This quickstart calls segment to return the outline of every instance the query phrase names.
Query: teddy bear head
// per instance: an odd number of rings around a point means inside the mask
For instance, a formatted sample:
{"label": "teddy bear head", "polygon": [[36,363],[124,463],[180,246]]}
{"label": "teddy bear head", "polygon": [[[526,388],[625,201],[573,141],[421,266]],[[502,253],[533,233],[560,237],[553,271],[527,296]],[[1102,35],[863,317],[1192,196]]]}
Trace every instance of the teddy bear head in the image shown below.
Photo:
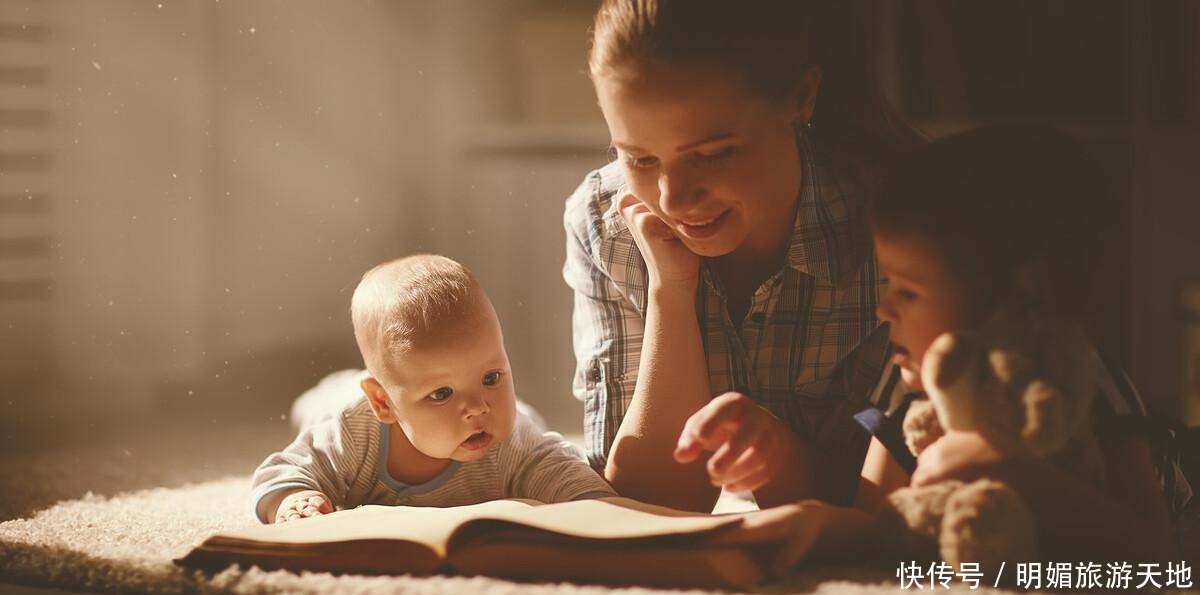
{"label": "teddy bear head", "polygon": [[922,382],[940,425],[947,429],[978,432],[1002,453],[1044,456],[1057,452],[1090,424],[1090,406],[1095,394],[1095,357],[1081,326],[1072,321],[1046,313],[1029,304],[1010,301],[995,308],[975,330],[946,333],[938,337],[927,350],[921,365]]}

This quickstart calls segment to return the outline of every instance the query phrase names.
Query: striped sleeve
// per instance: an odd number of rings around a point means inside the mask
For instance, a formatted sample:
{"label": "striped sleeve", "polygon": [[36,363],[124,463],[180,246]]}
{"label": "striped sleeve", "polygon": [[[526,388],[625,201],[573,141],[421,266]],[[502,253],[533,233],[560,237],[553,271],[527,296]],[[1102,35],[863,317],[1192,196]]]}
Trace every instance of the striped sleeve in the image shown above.
{"label": "striped sleeve", "polygon": [[[574,396],[584,402],[584,424],[585,446],[588,460],[594,469],[604,469],[609,449],[632,397],[638,370],[644,323],[641,313],[620,291],[601,263],[598,247],[604,234],[602,211],[609,202],[601,197],[604,184],[613,182],[601,170],[593,173],[567,201],[564,217],[567,245],[563,277],[574,293],[573,328],[573,345],[576,361],[573,388]],[[625,258],[641,258],[635,251],[629,251]]]}
{"label": "striped sleeve", "polygon": [[497,460],[504,483],[504,493],[501,497],[527,498],[549,503],[617,495],[608,483],[589,466],[577,448],[555,432],[542,432],[525,416],[519,415],[510,440],[506,441],[505,452],[500,453]]}
{"label": "striped sleeve", "polygon": [[367,449],[358,447],[352,422],[357,418],[347,412],[324,420],[301,432],[294,441],[283,450],[268,456],[253,474],[250,501],[252,514],[260,523],[270,522],[258,514],[258,505],[263,498],[273,492],[286,489],[309,489],[319,491],[329,497],[335,507],[345,505],[350,489],[361,471]]}

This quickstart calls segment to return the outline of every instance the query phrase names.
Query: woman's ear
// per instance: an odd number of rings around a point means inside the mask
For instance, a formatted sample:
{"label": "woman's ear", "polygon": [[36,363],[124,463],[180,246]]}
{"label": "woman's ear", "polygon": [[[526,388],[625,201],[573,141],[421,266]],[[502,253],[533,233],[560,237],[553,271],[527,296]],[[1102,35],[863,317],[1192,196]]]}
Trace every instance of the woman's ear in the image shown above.
{"label": "woman's ear", "polygon": [[386,423],[396,423],[397,419],[387,393],[378,380],[373,377],[367,377],[360,382],[360,386],[364,393],[372,410],[379,421]]}
{"label": "woman's ear", "polygon": [[821,67],[813,64],[805,69],[792,92],[790,103],[795,107],[794,126],[798,129],[803,128],[811,122],[814,113],[822,77]]}

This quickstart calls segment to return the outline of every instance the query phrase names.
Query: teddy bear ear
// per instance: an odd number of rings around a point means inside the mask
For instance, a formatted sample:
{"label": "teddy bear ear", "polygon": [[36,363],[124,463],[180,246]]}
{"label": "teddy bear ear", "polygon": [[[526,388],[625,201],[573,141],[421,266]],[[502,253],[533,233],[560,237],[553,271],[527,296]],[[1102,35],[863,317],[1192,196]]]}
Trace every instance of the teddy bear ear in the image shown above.
{"label": "teddy bear ear", "polygon": [[1031,453],[1037,456],[1047,456],[1063,448],[1071,434],[1068,425],[1066,406],[1063,396],[1056,388],[1042,381],[1034,381],[1026,389],[1022,398],[1025,410],[1025,424],[1022,430],[1022,438]]}
{"label": "teddy bear ear", "polygon": [[989,352],[988,357],[989,365],[998,380],[1003,383],[1010,386],[1020,386],[1027,383],[1033,372],[1033,363],[1030,358],[1016,351],[996,349]]}

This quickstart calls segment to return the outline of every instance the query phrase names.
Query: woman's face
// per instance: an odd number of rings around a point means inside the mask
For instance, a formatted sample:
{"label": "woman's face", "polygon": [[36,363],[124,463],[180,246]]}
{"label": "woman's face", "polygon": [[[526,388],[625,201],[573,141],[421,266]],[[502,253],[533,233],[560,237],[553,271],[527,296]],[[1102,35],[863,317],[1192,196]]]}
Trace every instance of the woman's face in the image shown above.
{"label": "woman's face", "polygon": [[817,75],[807,87],[802,83],[792,97],[771,101],[753,94],[741,79],[722,72],[660,67],[641,72],[633,81],[600,76],[595,81],[598,99],[631,192],[655,214],[661,218],[694,253],[715,258],[738,251],[753,254],[777,254],[786,244],[793,226],[795,201],[801,185],[800,157],[795,140],[795,126],[807,122],[815,94]]}

